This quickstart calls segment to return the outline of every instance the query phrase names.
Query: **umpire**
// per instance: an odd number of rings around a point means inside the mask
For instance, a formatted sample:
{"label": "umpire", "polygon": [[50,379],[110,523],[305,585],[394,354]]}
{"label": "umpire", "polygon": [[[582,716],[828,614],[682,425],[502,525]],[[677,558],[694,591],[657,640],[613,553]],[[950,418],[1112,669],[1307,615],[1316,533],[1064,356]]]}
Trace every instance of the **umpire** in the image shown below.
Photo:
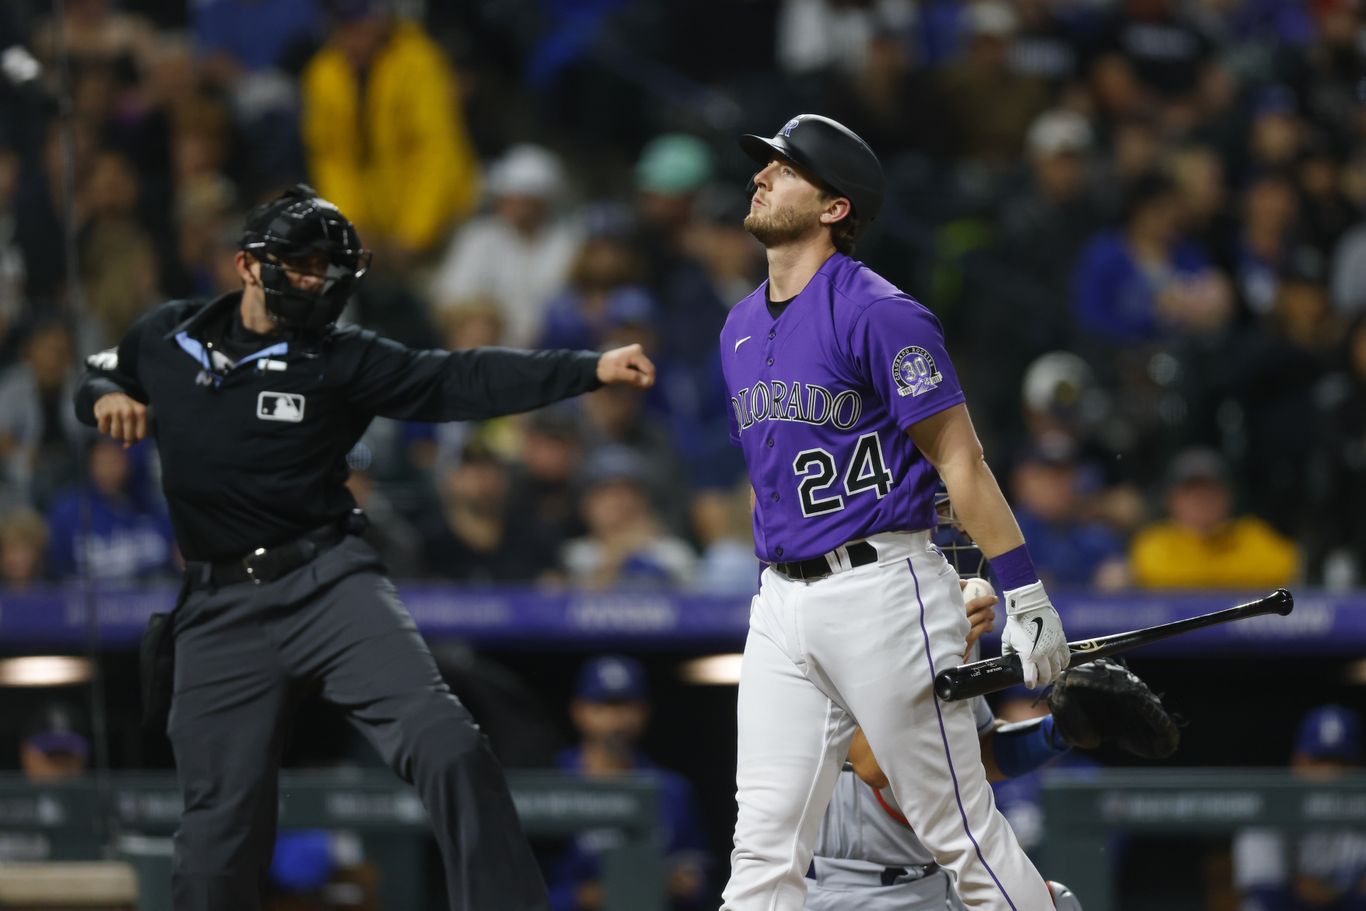
{"label": "umpire", "polygon": [[344,710],[402,779],[415,784],[435,826],[453,909],[544,909],[547,895],[496,759],[467,711],[450,693],[374,551],[356,535],[365,523],[347,489],[345,457],[375,415],[429,421],[480,419],[532,409],[609,384],[650,387],[655,369],[637,345],[605,352],[418,351],[335,321],[370,262],[353,225],[332,205],[302,184],[249,214],[235,263],[244,288],[212,301],[171,301],[134,324],[116,348],[91,357],[74,399],[79,419],[129,446],[151,431],[157,440],[173,527],[187,566],[181,597],[168,625],[176,656],[169,724],[185,809],[175,841],[174,900],[180,911],[249,911],[261,908],[260,885],[273,854],[278,768],[293,695],[308,687]]}

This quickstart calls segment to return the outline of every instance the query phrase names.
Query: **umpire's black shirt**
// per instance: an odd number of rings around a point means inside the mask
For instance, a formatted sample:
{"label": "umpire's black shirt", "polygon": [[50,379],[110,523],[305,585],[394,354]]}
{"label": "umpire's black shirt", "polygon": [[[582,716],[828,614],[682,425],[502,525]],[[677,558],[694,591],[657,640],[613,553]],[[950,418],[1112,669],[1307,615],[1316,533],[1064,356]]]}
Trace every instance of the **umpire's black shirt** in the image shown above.
{"label": "umpire's black shirt", "polygon": [[[106,393],[121,392],[151,406],[151,430],[159,449],[164,490],[180,550],[187,560],[221,562],[239,559],[259,547],[273,547],[345,516],[356,504],[346,487],[346,456],[375,416],[427,421],[479,419],[532,409],[597,388],[597,353],[564,351],[524,352],[495,348],[456,351],[416,351],[357,327],[333,328],[320,337],[256,336],[262,347],[247,353],[238,312],[242,295],[238,291],[212,301],[172,301],[150,312],[132,326],[117,348],[92,356],[74,397],[78,419],[94,426],[94,403]],[[226,351],[234,366],[223,366],[220,351]]]}

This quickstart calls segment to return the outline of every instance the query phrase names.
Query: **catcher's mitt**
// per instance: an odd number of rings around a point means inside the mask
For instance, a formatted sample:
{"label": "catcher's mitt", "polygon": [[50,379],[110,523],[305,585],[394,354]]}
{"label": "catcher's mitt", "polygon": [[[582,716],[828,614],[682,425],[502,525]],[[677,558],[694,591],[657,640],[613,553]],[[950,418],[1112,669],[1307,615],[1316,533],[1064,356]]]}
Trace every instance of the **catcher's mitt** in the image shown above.
{"label": "catcher's mitt", "polygon": [[1074,746],[1091,749],[1105,742],[1115,743],[1124,750],[1144,758],[1159,759],[1168,757],[1177,749],[1180,736],[1176,723],[1164,708],[1158,696],[1136,675],[1120,662],[1105,657],[1066,670],[1054,685],[1048,697],[1056,728],[1066,741]]}

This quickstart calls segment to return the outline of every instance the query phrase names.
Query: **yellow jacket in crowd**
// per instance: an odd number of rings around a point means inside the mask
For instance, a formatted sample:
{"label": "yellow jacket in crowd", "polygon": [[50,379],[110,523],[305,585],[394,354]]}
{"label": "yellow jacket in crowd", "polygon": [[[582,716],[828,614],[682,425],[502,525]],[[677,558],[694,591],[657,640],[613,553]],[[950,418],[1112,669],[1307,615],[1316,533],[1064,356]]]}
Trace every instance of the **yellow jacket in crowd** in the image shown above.
{"label": "yellow jacket in crowd", "polygon": [[1130,546],[1131,567],[1136,584],[1145,588],[1267,588],[1288,585],[1299,573],[1299,555],[1295,545],[1261,520],[1251,516],[1232,519],[1207,536],[1172,522],[1158,522],[1139,531]]}
{"label": "yellow jacket in crowd", "polygon": [[465,129],[455,77],[441,49],[415,23],[399,20],[370,65],[363,92],[355,69],[338,47],[324,46],[309,63],[302,77],[303,133],[311,178],[316,189],[357,224],[367,245],[388,242],[414,252],[429,249],[454,221],[467,215],[476,204],[478,186],[477,159]]}

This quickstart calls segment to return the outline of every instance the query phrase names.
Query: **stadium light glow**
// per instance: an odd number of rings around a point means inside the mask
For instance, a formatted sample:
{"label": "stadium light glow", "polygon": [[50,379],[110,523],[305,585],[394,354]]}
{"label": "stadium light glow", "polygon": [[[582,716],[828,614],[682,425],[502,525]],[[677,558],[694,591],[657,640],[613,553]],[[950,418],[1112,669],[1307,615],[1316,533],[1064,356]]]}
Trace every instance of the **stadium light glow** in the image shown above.
{"label": "stadium light glow", "polygon": [[0,659],[0,686],[21,687],[43,687],[69,685],[87,682],[92,677],[92,667],[88,659],[78,657],[47,655],[32,655]]}
{"label": "stadium light glow", "polygon": [[739,681],[742,655],[737,653],[708,656],[687,661],[680,667],[680,675],[685,682],[702,685],[737,685]]}

